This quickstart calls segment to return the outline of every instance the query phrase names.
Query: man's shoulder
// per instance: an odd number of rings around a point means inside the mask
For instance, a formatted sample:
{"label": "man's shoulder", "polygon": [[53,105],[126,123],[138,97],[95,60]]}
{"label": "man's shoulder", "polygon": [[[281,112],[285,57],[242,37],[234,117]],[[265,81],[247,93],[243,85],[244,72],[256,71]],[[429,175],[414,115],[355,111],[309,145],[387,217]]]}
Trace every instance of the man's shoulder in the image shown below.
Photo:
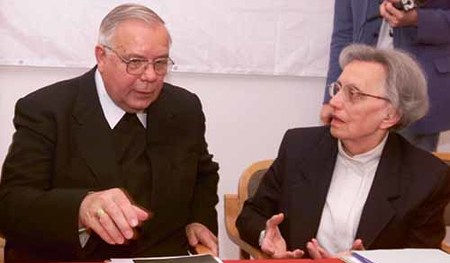
{"label": "man's shoulder", "polygon": [[63,103],[66,99],[75,97],[75,95],[80,87],[87,87],[86,82],[95,87],[94,71],[92,70],[82,75],[70,79],[62,80],[46,86],[40,88],[28,94],[20,100],[22,101],[29,102],[42,103],[46,103],[50,101],[53,103]]}
{"label": "man's shoulder", "polygon": [[165,94],[171,98],[189,98],[196,97],[196,95],[192,92],[182,87],[178,86],[165,82],[164,81],[163,91]]}
{"label": "man's shoulder", "polygon": [[183,107],[200,106],[200,100],[196,94],[182,87],[178,86],[168,83],[164,82],[163,90],[161,96],[161,101],[172,104],[173,105],[179,107]]}

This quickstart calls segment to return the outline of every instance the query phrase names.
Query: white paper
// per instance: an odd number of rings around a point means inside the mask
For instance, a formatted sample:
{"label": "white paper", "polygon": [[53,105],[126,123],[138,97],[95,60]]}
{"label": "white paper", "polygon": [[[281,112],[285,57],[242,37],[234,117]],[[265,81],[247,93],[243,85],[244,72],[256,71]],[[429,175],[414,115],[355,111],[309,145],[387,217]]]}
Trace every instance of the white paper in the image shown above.
{"label": "white paper", "polygon": [[[200,255],[190,255],[180,256],[160,257],[151,257],[131,258],[112,258],[109,263],[134,263],[134,260],[154,260],[156,263],[158,260],[173,259],[179,259],[180,263],[183,262],[183,259],[186,258],[194,259],[196,257],[202,257],[207,255],[202,254],[198,254]],[[219,258],[212,256],[208,255],[212,259],[213,259],[218,263],[223,263]],[[199,260],[199,262],[203,262],[205,260]]]}
{"label": "white paper", "polygon": [[389,250],[375,250],[355,251],[353,252],[359,254],[375,263],[450,263],[450,255],[438,249],[391,249]]}

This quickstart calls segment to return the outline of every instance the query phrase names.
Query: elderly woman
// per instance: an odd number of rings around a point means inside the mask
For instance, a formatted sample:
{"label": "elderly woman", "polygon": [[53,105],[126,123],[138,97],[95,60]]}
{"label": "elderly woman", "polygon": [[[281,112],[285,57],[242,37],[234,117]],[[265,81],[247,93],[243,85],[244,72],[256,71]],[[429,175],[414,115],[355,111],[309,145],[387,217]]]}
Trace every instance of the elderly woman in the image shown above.
{"label": "elderly woman", "polygon": [[450,174],[448,166],[429,153],[415,147],[393,131],[406,127],[426,114],[428,106],[425,78],[419,66],[408,54],[395,50],[381,50],[362,45],[351,45],[344,49],[340,56],[340,65],[344,69],[338,80],[330,85],[331,104],[333,111],[330,126],[294,129],[287,131],[281,144],[278,156],[263,179],[255,195],[246,202],[237,221],[237,226],[242,238],[253,245],[261,247],[262,251],[275,258],[308,256],[314,258],[329,257],[353,249],[405,248],[410,247],[438,248],[445,234],[443,211],[450,198]]}

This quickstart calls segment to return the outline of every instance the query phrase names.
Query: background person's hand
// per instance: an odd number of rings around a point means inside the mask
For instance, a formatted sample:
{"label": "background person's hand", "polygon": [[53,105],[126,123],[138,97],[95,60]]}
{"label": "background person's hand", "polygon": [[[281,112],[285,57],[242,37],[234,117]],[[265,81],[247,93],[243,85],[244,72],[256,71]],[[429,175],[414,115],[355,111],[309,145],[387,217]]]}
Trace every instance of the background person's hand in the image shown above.
{"label": "background person's hand", "polygon": [[273,258],[299,258],[303,256],[304,252],[300,249],[296,249],[292,251],[287,251],[286,243],[279,230],[278,226],[284,219],[284,214],[280,213],[271,217],[266,223],[265,235],[261,244],[261,250],[265,253]]}
{"label": "background person's hand", "polygon": [[379,10],[380,14],[387,22],[392,28],[396,27],[413,26],[417,25],[418,17],[417,10],[415,9],[407,11],[399,10],[393,6],[393,3],[398,2],[398,0],[386,0],[380,5]]}
{"label": "background person's hand", "polygon": [[330,124],[332,116],[333,109],[332,108],[330,104],[323,104],[321,110],[320,114],[320,118],[323,124],[326,125]]}
{"label": "background person's hand", "polygon": [[187,225],[185,229],[187,238],[190,246],[193,247],[197,246],[199,243],[205,246],[209,249],[210,249],[214,256],[218,256],[218,240],[216,236],[205,226],[203,224],[197,223],[192,223],[188,225]]}
{"label": "background person's hand", "polygon": [[321,246],[320,245],[316,239],[312,239],[311,241],[307,243],[307,247],[309,255],[313,259],[332,258],[339,257],[350,254],[352,250],[362,250],[366,249],[364,247],[361,239],[356,239],[353,243],[351,249],[347,251],[343,251],[336,254],[332,254],[327,251]]}
{"label": "background person's hand", "polygon": [[110,244],[124,244],[126,240],[129,240],[135,238],[134,228],[136,227],[149,218],[150,214],[145,210],[134,205],[132,203],[126,194],[121,189],[115,188],[108,190],[90,193],[83,200],[80,206],[79,213],[79,223],[80,227],[84,227],[93,231],[99,235],[104,241]]}

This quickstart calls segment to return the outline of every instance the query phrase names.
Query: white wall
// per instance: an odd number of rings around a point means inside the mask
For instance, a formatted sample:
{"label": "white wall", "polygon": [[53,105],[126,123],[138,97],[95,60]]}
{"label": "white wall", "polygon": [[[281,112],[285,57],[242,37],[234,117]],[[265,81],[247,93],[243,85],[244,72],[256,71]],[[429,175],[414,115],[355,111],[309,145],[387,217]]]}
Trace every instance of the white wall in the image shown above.
{"label": "white wall", "polygon": [[[327,67],[329,44],[331,36],[334,0],[309,1],[307,5],[302,1],[286,0],[133,0],[151,8],[165,20],[173,41],[170,52],[171,58],[176,61],[176,71],[181,72],[239,74],[254,74],[300,76],[324,76]],[[41,0],[37,1],[21,0],[0,0],[0,65],[34,66],[89,67],[95,60],[92,47],[96,43],[97,29],[102,18],[114,7],[130,0],[105,0],[101,1],[83,0]]]}
{"label": "white wall", "polygon": [[[210,152],[215,155],[215,159],[220,165],[220,174],[219,191],[220,201],[217,207],[219,214],[219,225],[220,253],[222,259],[234,259],[239,256],[236,247],[228,238],[224,227],[223,204],[223,193],[236,193],[239,175],[248,165],[257,160],[275,157],[280,141],[285,130],[292,127],[319,125],[319,120],[318,116],[322,99],[324,78],[258,76],[246,75],[224,75],[172,73],[167,80],[171,83],[182,86],[198,94],[203,104],[207,122],[207,136]],[[64,68],[0,67],[0,121],[2,129],[0,131],[0,161],[2,164],[13,133],[12,121],[14,104],[18,98],[38,88],[53,82],[81,74],[88,69]],[[445,150],[450,151],[450,133],[446,133],[441,139],[439,150]]]}

